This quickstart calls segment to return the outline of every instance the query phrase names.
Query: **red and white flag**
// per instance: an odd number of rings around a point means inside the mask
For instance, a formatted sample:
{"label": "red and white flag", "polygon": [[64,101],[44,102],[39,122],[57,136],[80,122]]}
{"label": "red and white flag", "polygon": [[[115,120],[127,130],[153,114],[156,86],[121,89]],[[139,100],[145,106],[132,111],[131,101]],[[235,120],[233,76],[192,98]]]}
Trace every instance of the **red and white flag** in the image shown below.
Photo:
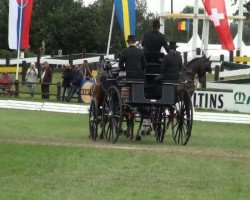
{"label": "red and white flag", "polygon": [[224,0],[202,0],[204,5],[205,9],[209,16],[209,18],[212,22],[219,36],[220,41],[223,49],[227,49],[227,50],[231,51],[235,49],[229,25],[228,20],[226,9],[225,2]]}
{"label": "red and white flag", "polygon": [[[31,18],[33,2],[33,0],[9,0],[9,32],[8,36],[9,46],[10,49],[16,49],[20,48],[21,49],[25,49],[30,47],[29,42],[29,35]],[[19,45],[19,40],[20,42],[20,46]]]}

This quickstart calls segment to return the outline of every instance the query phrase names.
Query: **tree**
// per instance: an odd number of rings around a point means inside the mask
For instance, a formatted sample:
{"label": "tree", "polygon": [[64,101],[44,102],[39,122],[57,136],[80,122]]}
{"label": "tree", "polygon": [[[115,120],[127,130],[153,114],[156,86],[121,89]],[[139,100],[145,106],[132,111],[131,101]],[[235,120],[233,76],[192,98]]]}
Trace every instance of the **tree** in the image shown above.
{"label": "tree", "polygon": [[7,43],[8,39],[8,0],[1,0],[0,3],[0,11],[1,15],[0,20],[0,49],[8,49],[8,41]]}

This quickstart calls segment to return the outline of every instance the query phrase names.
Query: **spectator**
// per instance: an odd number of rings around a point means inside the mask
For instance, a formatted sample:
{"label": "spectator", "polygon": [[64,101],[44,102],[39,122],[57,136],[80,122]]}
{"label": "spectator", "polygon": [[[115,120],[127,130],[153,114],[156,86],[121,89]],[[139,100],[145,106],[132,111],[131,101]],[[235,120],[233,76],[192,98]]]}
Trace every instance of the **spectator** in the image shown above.
{"label": "spectator", "polygon": [[[66,101],[69,102],[80,87],[83,79],[83,71],[79,68],[75,67],[73,71],[73,78],[71,86],[68,94],[66,98]],[[80,101],[80,97],[79,99],[80,93],[78,96],[78,102]]]}
{"label": "spectator", "polygon": [[89,68],[88,61],[86,60],[85,59],[82,65],[83,74],[83,78],[86,80],[90,80],[88,79],[92,78],[92,74],[90,69]]}
{"label": "spectator", "polygon": [[35,66],[35,63],[31,63],[30,67],[27,71],[25,79],[26,80],[26,84],[29,90],[30,96],[33,100],[34,98],[34,96],[36,84],[38,73],[38,71]]}
{"label": "spectator", "polygon": [[9,76],[7,72],[4,72],[0,78],[0,89],[1,89],[3,93],[7,93],[11,91],[11,89],[13,82]]}
{"label": "spectator", "polygon": [[41,78],[41,87],[42,99],[49,99],[50,94],[49,89],[49,84],[53,83],[52,82],[52,77],[53,75],[52,70],[49,65],[48,62],[44,62],[43,71]]}
{"label": "spectator", "polygon": [[67,97],[69,93],[73,78],[73,72],[71,67],[70,64],[66,64],[64,70],[63,68],[62,76],[63,80],[62,84],[63,90],[62,97],[62,101],[64,101],[65,97]]}

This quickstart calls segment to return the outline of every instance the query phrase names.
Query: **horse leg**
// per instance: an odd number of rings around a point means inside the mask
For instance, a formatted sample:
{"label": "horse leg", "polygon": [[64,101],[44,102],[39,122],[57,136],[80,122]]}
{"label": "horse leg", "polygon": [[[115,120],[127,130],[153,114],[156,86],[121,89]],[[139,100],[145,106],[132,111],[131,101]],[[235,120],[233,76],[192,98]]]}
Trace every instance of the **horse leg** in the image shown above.
{"label": "horse leg", "polygon": [[129,129],[130,135],[130,139],[131,141],[134,137],[134,117],[131,117],[130,122]]}

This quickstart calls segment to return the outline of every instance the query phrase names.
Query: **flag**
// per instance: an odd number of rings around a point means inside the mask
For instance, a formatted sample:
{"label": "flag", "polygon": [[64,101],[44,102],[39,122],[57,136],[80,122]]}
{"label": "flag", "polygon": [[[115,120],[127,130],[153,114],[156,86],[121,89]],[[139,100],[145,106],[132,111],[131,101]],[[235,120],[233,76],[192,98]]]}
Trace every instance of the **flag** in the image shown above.
{"label": "flag", "polygon": [[32,10],[33,0],[9,0],[9,35],[8,33],[9,48],[18,50],[19,44],[19,33],[20,35],[20,49],[25,49],[30,47],[29,42],[29,34],[31,18]]}
{"label": "flag", "polygon": [[182,21],[178,22],[178,30],[184,31],[189,30],[189,21]]}
{"label": "flag", "polygon": [[129,34],[130,35],[135,35],[136,23],[136,17],[135,4],[135,0],[115,0],[115,7],[116,15],[118,19],[119,24],[124,35],[125,41],[127,40]]}
{"label": "flag", "polygon": [[231,51],[235,49],[232,36],[231,33],[228,21],[227,13],[226,12],[225,1],[223,0],[202,0],[204,5],[205,9],[209,16],[209,18],[212,22],[219,36],[220,41],[223,49],[227,49],[227,50]]}

